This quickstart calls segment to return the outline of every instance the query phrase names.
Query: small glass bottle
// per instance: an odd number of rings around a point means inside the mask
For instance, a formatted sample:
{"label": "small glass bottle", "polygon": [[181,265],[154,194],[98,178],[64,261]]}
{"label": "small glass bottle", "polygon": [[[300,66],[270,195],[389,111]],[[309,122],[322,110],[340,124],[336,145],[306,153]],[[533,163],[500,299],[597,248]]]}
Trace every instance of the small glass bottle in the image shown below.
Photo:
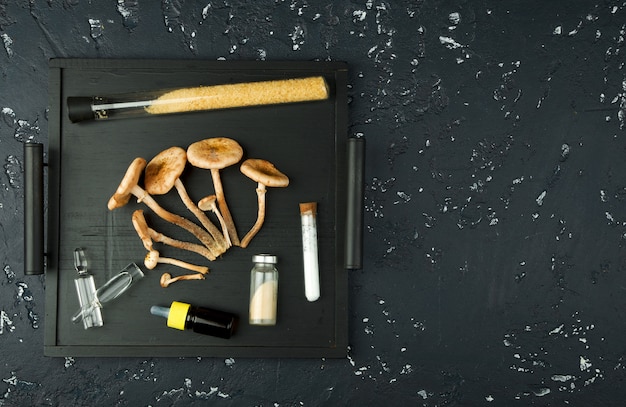
{"label": "small glass bottle", "polygon": [[277,305],[278,281],[278,270],[276,269],[277,257],[273,255],[265,254],[256,254],[252,259],[254,266],[251,271],[250,292],[249,323],[252,325],[276,325]]}
{"label": "small glass bottle", "polygon": [[100,308],[91,308],[90,306],[96,297],[96,292],[94,276],[88,273],[88,265],[84,249],[78,248],[74,252],[74,266],[79,276],[74,281],[80,307],[80,311],[83,315],[82,319],[84,328],[99,327],[103,325],[103,320]]}
{"label": "small glass bottle", "polygon": [[[130,263],[121,271],[106,282],[103,286],[99,288],[92,294],[90,294],[90,301],[85,304],[81,303],[81,307],[74,315],[71,320],[75,323],[89,315],[95,312],[99,315],[104,304],[118,297],[123,293],[138,280],[144,277],[142,270],[134,263]],[[103,325],[101,321],[99,326]]]}

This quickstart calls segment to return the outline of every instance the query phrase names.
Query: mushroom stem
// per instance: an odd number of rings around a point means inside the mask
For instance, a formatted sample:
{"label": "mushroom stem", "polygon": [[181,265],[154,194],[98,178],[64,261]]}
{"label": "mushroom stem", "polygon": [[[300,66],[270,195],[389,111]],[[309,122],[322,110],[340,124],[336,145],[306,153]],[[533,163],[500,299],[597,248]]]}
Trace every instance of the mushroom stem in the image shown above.
{"label": "mushroom stem", "polygon": [[265,198],[266,190],[266,186],[259,182],[256,190],[257,194],[258,206],[258,210],[257,219],[254,225],[241,241],[241,247],[246,248],[252,239],[259,231],[264,222],[265,216],[266,199]]}
{"label": "mushroom stem", "polygon": [[205,246],[183,241],[176,240],[161,233],[151,228],[149,228],[150,237],[155,241],[161,243],[174,247],[185,250],[191,251],[201,255],[211,261],[215,260],[216,256],[207,248]]}
{"label": "mushroom stem", "polygon": [[207,248],[212,249],[215,247],[213,238],[209,234],[209,233],[187,219],[168,211],[163,208],[142,188],[136,185],[130,190],[131,194],[138,198],[138,202],[142,202],[148,206],[153,212],[163,219],[180,227],[187,230],[202,242]]}
{"label": "mushroom stem", "polygon": [[175,240],[160,233],[149,227],[146,221],[143,210],[137,208],[132,215],[132,223],[137,233],[142,241],[145,248],[149,251],[153,251],[153,240],[165,244],[178,248],[198,253],[211,261],[215,260],[216,256],[211,250],[204,246],[192,243]]}
{"label": "mushroom stem", "polygon": [[233,245],[238,246],[240,245],[240,241],[230,212],[226,202],[222,185],[220,176],[219,169],[210,169],[211,173],[215,191],[219,207],[227,227],[228,234]]}
{"label": "mushroom stem", "polygon": [[142,242],[145,249],[149,251],[153,250],[153,242],[150,236],[149,228],[145,219],[142,209],[138,209],[133,212],[132,217],[132,223],[138,235]]}
{"label": "mushroom stem", "polygon": [[233,246],[232,244],[225,221],[215,202],[216,202],[216,195],[210,195],[200,200],[197,206],[200,210],[207,211],[212,211],[216,216],[221,226],[223,235],[229,247]]}
{"label": "mushroom stem", "polygon": [[177,178],[174,185],[182,201],[185,205],[196,217],[214,239],[221,250],[220,254],[226,251],[230,246],[229,242],[222,234],[219,230],[203,212],[198,207],[190,198],[181,180]]}
{"label": "mushroom stem", "polygon": [[161,257],[159,260],[159,263],[170,264],[178,267],[187,269],[202,274],[207,274],[209,271],[208,267],[204,266],[200,266],[191,264],[177,259]]}
{"label": "mushroom stem", "polygon": [[209,270],[208,267],[195,265],[179,260],[165,257],[161,257],[158,251],[153,250],[148,252],[144,260],[144,263],[147,268],[151,270],[155,268],[158,263],[169,264],[179,267],[183,268],[203,274],[207,274]]}
{"label": "mushroom stem", "polygon": [[204,275],[200,274],[183,275],[175,277],[172,277],[170,273],[163,273],[160,279],[160,283],[161,287],[166,288],[171,284],[177,281],[182,280],[200,280],[204,279]]}

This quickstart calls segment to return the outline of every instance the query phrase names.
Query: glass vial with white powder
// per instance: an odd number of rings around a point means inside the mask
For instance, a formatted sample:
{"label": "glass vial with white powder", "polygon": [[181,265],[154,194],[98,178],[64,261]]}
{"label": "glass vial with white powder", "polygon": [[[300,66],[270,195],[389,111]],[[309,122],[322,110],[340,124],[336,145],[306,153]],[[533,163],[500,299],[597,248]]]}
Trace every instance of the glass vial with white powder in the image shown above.
{"label": "glass vial with white powder", "polygon": [[277,257],[273,255],[265,254],[256,254],[252,259],[254,266],[251,271],[249,321],[250,325],[276,325],[277,305],[278,279],[278,271],[276,267]]}

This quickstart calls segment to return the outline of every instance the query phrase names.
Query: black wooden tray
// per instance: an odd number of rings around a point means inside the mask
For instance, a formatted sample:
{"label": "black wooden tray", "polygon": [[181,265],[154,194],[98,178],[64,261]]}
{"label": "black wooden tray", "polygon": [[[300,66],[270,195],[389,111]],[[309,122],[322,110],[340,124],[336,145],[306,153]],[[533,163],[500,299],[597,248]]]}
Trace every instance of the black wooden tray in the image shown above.
{"label": "black wooden tray", "polygon": [[[45,356],[209,356],[232,357],[344,357],[347,351],[348,275],[344,264],[346,223],[347,65],[336,62],[240,62],[212,61],[55,59],[50,62],[49,201],[46,284]],[[244,158],[266,158],[289,176],[292,184],[286,189],[268,189],[266,224],[247,249],[233,247],[219,259],[208,264],[212,271],[205,281],[181,281],[165,289],[158,286],[161,273],[185,274],[173,267],[161,265],[151,271],[142,266],[145,251],[132,226],[131,213],[141,207],[155,229],[182,240],[194,239],[183,231],[159,221],[146,207],[132,200],[127,206],[110,212],[106,205],[130,162],[139,155],[149,161],[157,152],[172,146],[185,147],[207,137],[228,137],[237,140],[244,148]],[[331,98],[325,101],[92,122],[70,123],[65,102],[67,97],[108,94],[323,74],[331,89]],[[79,305],[73,283],[75,276],[71,254],[76,247],[85,247],[98,287],[130,262],[138,263],[147,276],[103,308],[104,326],[87,330],[69,320]],[[233,312],[241,317],[236,335],[228,340],[167,328],[163,319],[150,315],[151,305],[168,305],[174,300]],[[273,327],[257,327],[247,324],[251,257],[259,252],[278,255],[280,274],[278,324]],[[321,299],[310,304],[304,295],[299,212],[298,202],[317,201],[321,283]],[[225,193],[241,238],[252,225],[257,214],[255,184],[240,173],[237,165],[222,171]],[[214,191],[209,171],[188,167],[182,179],[194,201]],[[174,193],[155,198],[167,209],[194,220]],[[202,264],[203,257],[160,245],[160,254]]]}

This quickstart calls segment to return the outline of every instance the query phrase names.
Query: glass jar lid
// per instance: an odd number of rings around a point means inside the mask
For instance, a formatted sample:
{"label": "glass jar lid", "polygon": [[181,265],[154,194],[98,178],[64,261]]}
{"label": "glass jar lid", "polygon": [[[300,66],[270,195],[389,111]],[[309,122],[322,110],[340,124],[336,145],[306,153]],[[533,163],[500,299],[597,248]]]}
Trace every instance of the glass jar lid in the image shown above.
{"label": "glass jar lid", "polygon": [[252,257],[252,261],[255,263],[267,263],[276,264],[277,262],[277,256],[268,254],[257,254]]}

